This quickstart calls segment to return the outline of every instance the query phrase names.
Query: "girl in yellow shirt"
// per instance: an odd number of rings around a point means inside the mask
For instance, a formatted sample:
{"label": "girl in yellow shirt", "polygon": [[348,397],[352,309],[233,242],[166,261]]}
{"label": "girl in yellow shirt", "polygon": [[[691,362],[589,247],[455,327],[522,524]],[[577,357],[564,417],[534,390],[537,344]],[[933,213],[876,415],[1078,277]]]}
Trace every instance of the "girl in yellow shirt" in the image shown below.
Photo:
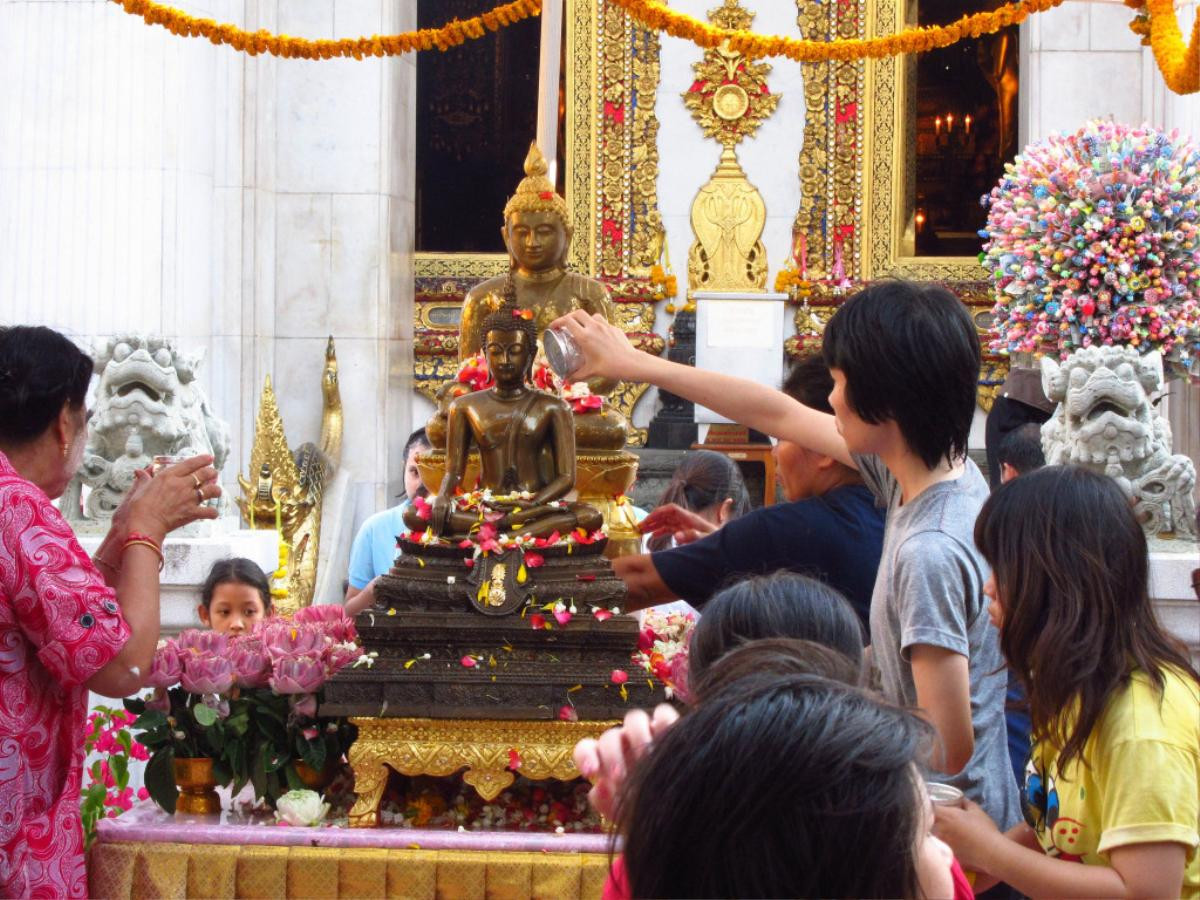
{"label": "girl in yellow shirt", "polygon": [[1200,897],[1200,679],[1184,651],[1158,624],[1148,594],[1148,557],[1145,537],[1124,495],[1113,480],[1081,469],[1053,466],[1022,476],[999,488],[982,508],[974,539],[994,571],[985,588],[1006,659],[1025,687],[1033,728],[1033,745],[1022,792],[1027,821],[1002,834],[978,806],[937,809],[937,834],[949,843],[965,869],[980,872],[977,890],[1001,880],[1029,897]]}

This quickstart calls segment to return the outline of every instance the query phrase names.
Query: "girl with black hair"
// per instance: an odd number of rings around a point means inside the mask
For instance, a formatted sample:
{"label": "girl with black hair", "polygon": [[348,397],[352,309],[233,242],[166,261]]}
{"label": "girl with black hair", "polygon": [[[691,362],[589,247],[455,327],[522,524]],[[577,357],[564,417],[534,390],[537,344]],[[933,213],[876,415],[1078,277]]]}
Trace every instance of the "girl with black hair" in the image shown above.
{"label": "girl with black hair", "polygon": [[[741,471],[736,463],[726,455],[708,450],[695,450],[687,452],[676,468],[655,509],[639,527],[647,537],[644,550],[651,551],[666,549],[674,544],[676,527],[681,519],[691,525],[689,540],[711,533],[729,521],[740,517],[750,510],[750,501]],[[669,516],[669,526],[660,528],[653,524]]]}
{"label": "girl with black hair", "polygon": [[1003,834],[978,807],[938,810],[938,828],[967,868],[987,873],[1030,897],[1200,896],[1200,678],[1181,647],[1162,630],[1149,598],[1147,541],[1122,491],[1113,480],[1082,469],[1055,466],[1030,473],[1001,486],[986,503],[975,527],[976,542],[993,570],[985,588],[1004,655],[1026,691],[1034,738],[1024,785],[1026,821]]}
{"label": "girl with black hair", "polygon": [[269,582],[264,572],[254,561],[244,558],[227,558],[214,563],[202,587],[200,603],[197,612],[202,624],[218,632],[238,635],[252,630],[254,625],[273,614]]}
{"label": "girl with black hair", "polygon": [[110,697],[123,697],[140,690],[151,667],[159,633],[159,575],[164,537],[176,528],[218,514],[207,502],[221,493],[211,456],[198,456],[166,468],[153,477],[142,470],[113,518],[111,530],[90,559],[52,501],[61,496],[81,464],[86,440],[86,394],[93,370],[92,360],[64,336],[46,327],[0,327],[0,799],[0,896],[87,896],[79,799],[88,690]]}
{"label": "girl with black hair", "polygon": [[[689,690],[700,696],[707,688],[706,673],[718,660],[747,643],[774,638],[793,639],[826,647],[843,657],[855,683],[861,680],[863,653],[860,623],[845,597],[819,580],[789,572],[779,572],[771,575],[745,579],[724,589],[714,596],[692,634],[689,649]],[[651,745],[680,718],[674,707],[663,703],[650,715],[639,709],[628,713],[621,727],[610,729],[598,739],[583,739],[575,748],[574,759],[581,773],[593,782],[590,800],[596,809],[611,819],[626,773]]]}
{"label": "girl with black hair", "polygon": [[[776,667],[746,675],[744,666],[729,669],[733,679],[716,685],[706,699],[665,734],[633,772],[616,814],[625,845],[607,896],[664,897],[949,897],[955,893],[950,849],[930,833],[933,812],[914,761],[929,744],[930,727],[910,713],[872,698],[856,687],[810,674],[784,674]],[[738,653],[756,652],[752,643]]]}

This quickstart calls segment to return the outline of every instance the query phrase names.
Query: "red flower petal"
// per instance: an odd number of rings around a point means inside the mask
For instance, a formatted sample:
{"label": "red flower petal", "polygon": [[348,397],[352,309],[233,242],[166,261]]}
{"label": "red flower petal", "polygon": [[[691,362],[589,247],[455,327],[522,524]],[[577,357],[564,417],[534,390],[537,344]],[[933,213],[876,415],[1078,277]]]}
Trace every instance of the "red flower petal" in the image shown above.
{"label": "red flower petal", "polygon": [[539,613],[535,613],[530,616],[530,621],[531,627],[535,630],[540,630],[546,627],[547,623],[545,617]]}
{"label": "red flower petal", "polygon": [[619,669],[614,669],[611,674],[610,679],[612,683],[620,685],[626,683],[629,677],[626,671]]}
{"label": "red flower petal", "polygon": [[560,720],[567,721],[578,721],[578,714],[574,707],[569,705],[565,705],[560,708],[558,716]]}
{"label": "red flower petal", "polygon": [[565,609],[561,611],[554,611],[553,616],[560,626],[564,627],[568,624],[572,617],[572,615],[569,611]]}
{"label": "red flower petal", "polygon": [[527,567],[532,568],[543,567],[545,560],[543,555],[533,552],[527,551],[524,556],[524,561]]}
{"label": "red flower petal", "polygon": [[582,582],[594,582],[596,579],[596,575],[592,574],[577,574],[576,577],[577,581]]}
{"label": "red flower petal", "polygon": [[520,768],[522,762],[518,750],[514,748],[510,748],[508,752],[508,758],[509,760],[508,769],[515,771]]}
{"label": "red flower petal", "polygon": [[611,611],[607,609],[598,608],[593,610],[593,614],[595,619],[602,622],[612,618],[613,614]]}
{"label": "red flower petal", "polygon": [[460,661],[461,665],[466,668],[475,668],[478,662],[470,655],[464,655]]}

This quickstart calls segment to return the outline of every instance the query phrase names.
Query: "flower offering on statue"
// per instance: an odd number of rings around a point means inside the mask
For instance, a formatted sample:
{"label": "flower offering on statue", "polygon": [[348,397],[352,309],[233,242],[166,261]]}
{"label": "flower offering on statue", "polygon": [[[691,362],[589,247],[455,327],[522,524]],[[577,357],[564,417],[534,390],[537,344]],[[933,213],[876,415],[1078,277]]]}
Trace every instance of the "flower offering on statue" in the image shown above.
{"label": "flower offering on statue", "polygon": [[1143,353],[1160,350],[1168,363],[1187,367],[1200,350],[1200,306],[1195,295],[1200,287],[1200,147],[1177,132],[1167,134],[1147,126],[1138,128],[1096,120],[1069,136],[1056,135],[1029,147],[1010,164],[1000,182],[982,202],[989,208],[982,262],[992,275],[997,295],[995,350],[1065,354],[1092,345],[1126,345]]}
{"label": "flower offering on statue", "polygon": [[652,608],[645,613],[639,638],[638,650],[631,659],[633,664],[640,667],[665,685],[668,698],[676,694],[685,702],[689,696],[687,680],[688,666],[688,648],[691,635],[696,623],[695,616],[689,613],[672,612],[664,614]]}

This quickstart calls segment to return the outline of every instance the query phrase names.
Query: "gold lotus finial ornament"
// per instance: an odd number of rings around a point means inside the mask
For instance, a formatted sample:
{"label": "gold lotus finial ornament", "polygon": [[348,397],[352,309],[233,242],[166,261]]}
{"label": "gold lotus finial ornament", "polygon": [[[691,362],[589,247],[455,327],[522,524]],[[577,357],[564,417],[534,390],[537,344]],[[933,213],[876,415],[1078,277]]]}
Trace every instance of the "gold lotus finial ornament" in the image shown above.
{"label": "gold lotus finial ornament", "polygon": [[[760,192],[749,182],[738,161],[735,148],[740,141],[752,135],[778,105],[780,97],[770,92],[765,79],[772,67],[741,55],[726,42],[705,51],[703,58],[692,66],[697,76],[688,90],[682,94],[683,102],[706,136],[714,138],[723,146],[719,164],[709,181],[699,189],[691,208],[691,223],[695,239],[688,251],[688,290],[716,292],[765,292],[767,275],[766,252],[761,240],[767,212]],[[749,30],[754,15],[740,6],[736,0],[724,0],[724,5],[708,12],[710,22],[727,30]]]}
{"label": "gold lotus finial ornament", "polygon": [[565,227],[569,227],[567,203],[555,190],[553,184],[548,177],[548,164],[537,144],[532,142],[524,164],[525,178],[519,183],[515,193],[508,200],[504,209],[504,217],[506,222],[513,212],[551,212],[557,215]]}
{"label": "gold lotus finial ornament", "polygon": [[[685,105],[706,136],[715,138],[725,146],[732,147],[746,137],[751,136],[778,105],[780,95],[771,93],[765,80],[772,67],[768,64],[750,59],[730,49],[727,41],[706,51],[701,61],[693,64],[696,77],[691,87],[682,96]],[[708,17],[713,24],[728,30],[748,30],[754,15],[738,5],[737,0],[725,0],[724,6],[709,11]]]}

